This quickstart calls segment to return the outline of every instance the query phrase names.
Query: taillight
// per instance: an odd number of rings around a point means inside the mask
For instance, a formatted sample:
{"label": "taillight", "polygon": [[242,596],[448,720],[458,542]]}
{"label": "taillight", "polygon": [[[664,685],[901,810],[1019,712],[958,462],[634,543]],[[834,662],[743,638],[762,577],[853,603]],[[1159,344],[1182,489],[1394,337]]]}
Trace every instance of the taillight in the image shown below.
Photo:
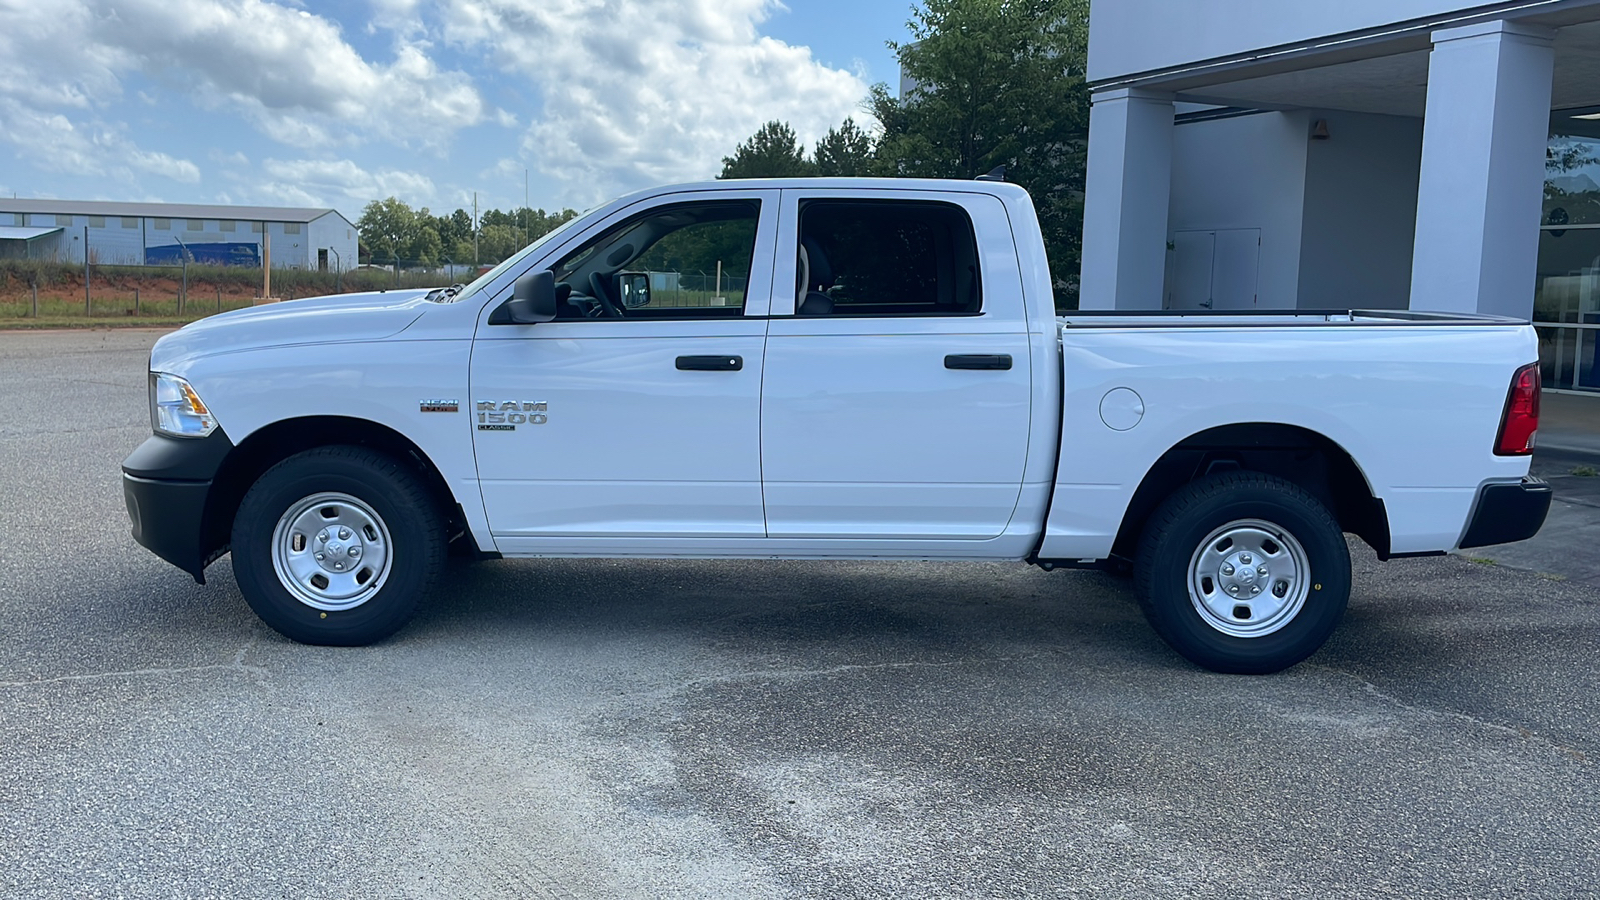
{"label": "taillight", "polygon": [[1539,364],[1533,363],[1518,369],[1513,378],[1497,440],[1495,454],[1504,456],[1527,455],[1534,451],[1540,411],[1541,377]]}

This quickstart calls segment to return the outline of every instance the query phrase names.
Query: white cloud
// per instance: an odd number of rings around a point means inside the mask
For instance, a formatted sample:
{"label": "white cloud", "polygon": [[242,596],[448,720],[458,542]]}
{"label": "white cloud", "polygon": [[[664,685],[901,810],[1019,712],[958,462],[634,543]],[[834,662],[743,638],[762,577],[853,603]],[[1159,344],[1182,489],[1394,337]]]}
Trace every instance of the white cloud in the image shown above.
{"label": "white cloud", "polygon": [[664,182],[709,178],[720,170],[720,159],[769,119],[787,120],[808,145],[847,116],[855,115],[868,87],[859,75],[819,64],[808,50],[760,35],[757,27],[777,5],[771,0],[441,0],[444,39],[474,49],[488,48],[502,67],[542,89],[543,106],[523,135],[523,151],[533,167],[567,186],[561,201],[587,204],[622,191]]}
{"label": "white cloud", "polygon": [[0,139],[12,143],[18,154],[42,170],[88,176],[109,176],[130,186],[135,180],[135,173],[153,174],[184,183],[197,183],[200,179],[200,170],[193,162],[158,152],[142,150],[117,128],[93,122],[83,125],[76,124],[63,114],[38,110],[25,105],[14,98],[0,95]]}
{"label": "white cloud", "polygon": [[336,207],[345,210],[357,210],[370,201],[395,196],[414,206],[427,205],[435,196],[435,185],[430,178],[420,173],[391,169],[370,171],[350,160],[290,160],[266,159],[261,166],[268,180],[256,187],[257,191],[271,200],[297,206]]}
{"label": "white cloud", "polygon": [[253,0],[0,0],[0,57],[8,62],[0,71],[0,96],[39,111],[91,110],[116,102],[125,75],[136,70],[185,91],[211,107],[237,110],[275,140],[317,145],[356,142],[374,136],[410,144],[441,146],[458,130],[480,122],[490,113],[466,73],[441,70],[427,54],[427,45],[401,39],[390,63],[368,61],[343,38],[338,23],[291,6]]}
{"label": "white cloud", "polygon": [[373,134],[404,142],[434,143],[485,118],[485,105],[467,74],[441,70],[427,55],[425,45],[401,42],[390,64],[371,63],[342,38],[338,23],[306,12],[258,0],[79,0],[97,5],[93,38],[131,54],[145,71],[183,78],[199,77],[209,96],[242,110],[274,138],[327,144],[339,137]]}

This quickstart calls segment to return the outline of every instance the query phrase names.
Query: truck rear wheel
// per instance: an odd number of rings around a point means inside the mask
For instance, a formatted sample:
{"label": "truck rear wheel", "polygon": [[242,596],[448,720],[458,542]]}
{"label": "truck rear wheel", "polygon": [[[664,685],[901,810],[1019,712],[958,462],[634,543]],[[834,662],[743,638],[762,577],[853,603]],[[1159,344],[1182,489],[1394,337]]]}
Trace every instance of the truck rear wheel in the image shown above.
{"label": "truck rear wheel", "polygon": [[1145,525],[1134,570],[1140,601],[1149,623],[1168,644],[1193,663],[1218,672],[1257,674],[1276,672],[1299,663],[1317,651],[1331,635],[1347,605],[1351,580],[1348,547],[1338,524],[1324,506],[1302,488],[1280,478],[1252,472],[1233,472],[1200,479],[1182,488],[1162,504]]}
{"label": "truck rear wheel", "polygon": [[236,516],[231,539],[235,577],[249,605],[264,622],[288,638],[306,644],[358,646],[380,641],[403,627],[440,571],[445,552],[443,528],[436,508],[422,483],[396,459],[364,448],[333,445],[299,453],[270,468],[246,493]]}

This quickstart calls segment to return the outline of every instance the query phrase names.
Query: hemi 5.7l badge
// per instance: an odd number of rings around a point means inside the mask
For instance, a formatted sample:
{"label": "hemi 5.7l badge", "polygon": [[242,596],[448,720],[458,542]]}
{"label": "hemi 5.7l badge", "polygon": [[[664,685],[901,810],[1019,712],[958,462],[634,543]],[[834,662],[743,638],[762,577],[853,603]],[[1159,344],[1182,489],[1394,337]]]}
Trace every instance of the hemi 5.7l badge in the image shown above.
{"label": "hemi 5.7l badge", "polygon": [[518,424],[543,425],[548,423],[548,404],[544,401],[481,401],[476,401],[477,421],[477,429],[481,431],[514,431]]}
{"label": "hemi 5.7l badge", "polygon": [[455,413],[459,411],[459,400],[429,399],[420,401],[420,412],[427,413]]}

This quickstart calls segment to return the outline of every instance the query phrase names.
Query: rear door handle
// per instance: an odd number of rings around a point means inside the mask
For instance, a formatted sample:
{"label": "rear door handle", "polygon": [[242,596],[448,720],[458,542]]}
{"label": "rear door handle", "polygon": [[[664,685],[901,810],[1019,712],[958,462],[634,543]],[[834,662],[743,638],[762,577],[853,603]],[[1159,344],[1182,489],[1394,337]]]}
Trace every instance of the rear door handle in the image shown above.
{"label": "rear door handle", "polygon": [[681,370],[706,371],[738,371],[742,369],[742,356],[722,355],[691,355],[676,357],[676,369]]}
{"label": "rear door handle", "polygon": [[946,356],[944,364],[947,369],[966,370],[1010,370],[1012,366],[1012,357],[1008,354],[952,354]]}

